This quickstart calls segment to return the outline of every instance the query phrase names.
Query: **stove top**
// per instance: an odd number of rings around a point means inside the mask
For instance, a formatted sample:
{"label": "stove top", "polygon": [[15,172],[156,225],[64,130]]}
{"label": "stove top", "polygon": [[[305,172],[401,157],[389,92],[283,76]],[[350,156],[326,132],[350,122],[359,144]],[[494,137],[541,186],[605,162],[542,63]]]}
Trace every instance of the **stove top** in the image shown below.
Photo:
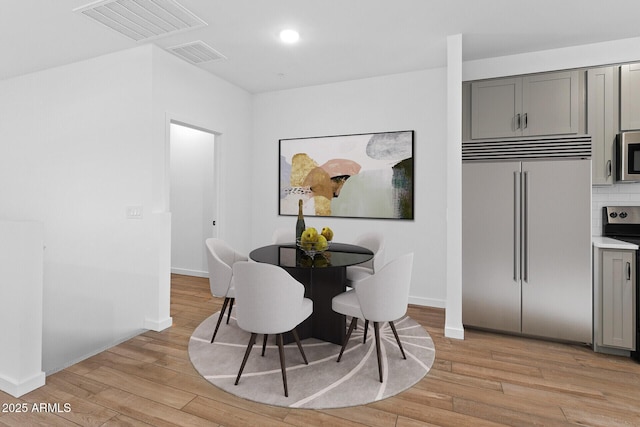
{"label": "stove top", "polygon": [[618,240],[637,245],[640,247],[640,237],[630,236],[622,236],[613,235],[609,236],[606,236]]}

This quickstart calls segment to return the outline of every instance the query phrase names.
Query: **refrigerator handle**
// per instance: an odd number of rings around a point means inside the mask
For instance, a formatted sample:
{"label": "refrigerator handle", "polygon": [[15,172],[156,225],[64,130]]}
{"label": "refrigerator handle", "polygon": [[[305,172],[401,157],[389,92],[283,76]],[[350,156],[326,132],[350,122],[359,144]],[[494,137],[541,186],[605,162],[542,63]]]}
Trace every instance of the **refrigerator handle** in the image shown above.
{"label": "refrigerator handle", "polygon": [[523,267],[522,265],[523,273],[523,280],[528,283],[529,277],[529,207],[529,172],[525,171],[523,174],[523,213],[522,217],[523,224],[522,228],[523,236]]}
{"label": "refrigerator handle", "polygon": [[513,246],[513,280],[517,282],[521,279],[520,264],[520,211],[521,189],[521,184],[520,180],[521,176],[521,172],[517,171],[514,171],[514,204],[513,209],[514,213]]}

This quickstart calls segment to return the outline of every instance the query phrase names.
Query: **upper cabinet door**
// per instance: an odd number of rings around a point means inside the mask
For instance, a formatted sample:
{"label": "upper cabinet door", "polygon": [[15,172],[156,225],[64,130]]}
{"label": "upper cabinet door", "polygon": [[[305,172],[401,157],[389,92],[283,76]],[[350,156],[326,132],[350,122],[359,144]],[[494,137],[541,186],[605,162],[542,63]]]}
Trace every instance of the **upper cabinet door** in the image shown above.
{"label": "upper cabinet door", "polygon": [[578,87],[579,73],[576,71],[566,72],[546,73],[527,77],[523,77],[522,134],[526,136],[541,135],[572,134],[578,133],[578,108],[579,104]]}
{"label": "upper cabinet door", "polygon": [[620,130],[635,130],[640,129],[640,63],[628,64],[620,66]]}
{"label": "upper cabinet door", "polygon": [[522,78],[507,78],[483,81],[472,83],[471,92],[471,135],[472,139],[520,136],[521,132],[519,121],[522,102]]}
{"label": "upper cabinet door", "polygon": [[616,68],[612,66],[591,69],[587,70],[587,133],[592,137],[592,185],[613,185],[613,161],[614,147],[617,131],[617,120],[616,109],[618,97]]}

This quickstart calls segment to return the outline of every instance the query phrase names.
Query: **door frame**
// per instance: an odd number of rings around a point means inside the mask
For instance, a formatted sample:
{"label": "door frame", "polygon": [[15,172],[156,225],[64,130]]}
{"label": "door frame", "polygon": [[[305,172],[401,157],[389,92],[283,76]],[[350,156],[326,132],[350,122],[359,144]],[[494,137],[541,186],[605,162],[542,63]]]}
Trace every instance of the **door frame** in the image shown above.
{"label": "door frame", "polygon": [[[216,199],[214,212],[213,212],[216,223],[216,228],[217,236],[221,238],[223,229],[220,225],[225,223],[221,217],[220,200],[223,200],[222,172],[220,159],[222,152],[223,133],[214,130],[216,127],[209,123],[202,123],[190,118],[180,117],[173,114],[166,113],[165,122],[164,163],[164,178],[162,199],[163,211],[170,213],[171,209],[170,203],[171,173],[170,153],[171,125],[174,124],[205,132],[214,135],[214,162],[213,160]],[[170,224],[169,235],[171,235],[171,221]]]}

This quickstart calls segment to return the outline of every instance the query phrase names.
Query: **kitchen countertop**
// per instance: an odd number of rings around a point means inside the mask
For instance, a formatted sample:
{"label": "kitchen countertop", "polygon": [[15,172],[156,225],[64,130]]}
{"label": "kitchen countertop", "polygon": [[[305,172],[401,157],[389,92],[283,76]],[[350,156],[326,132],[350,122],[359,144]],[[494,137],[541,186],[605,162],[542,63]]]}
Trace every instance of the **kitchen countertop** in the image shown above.
{"label": "kitchen countertop", "polygon": [[632,250],[636,250],[640,247],[637,245],[630,243],[607,237],[599,236],[592,236],[592,242],[595,247],[603,249],[613,249]]}

